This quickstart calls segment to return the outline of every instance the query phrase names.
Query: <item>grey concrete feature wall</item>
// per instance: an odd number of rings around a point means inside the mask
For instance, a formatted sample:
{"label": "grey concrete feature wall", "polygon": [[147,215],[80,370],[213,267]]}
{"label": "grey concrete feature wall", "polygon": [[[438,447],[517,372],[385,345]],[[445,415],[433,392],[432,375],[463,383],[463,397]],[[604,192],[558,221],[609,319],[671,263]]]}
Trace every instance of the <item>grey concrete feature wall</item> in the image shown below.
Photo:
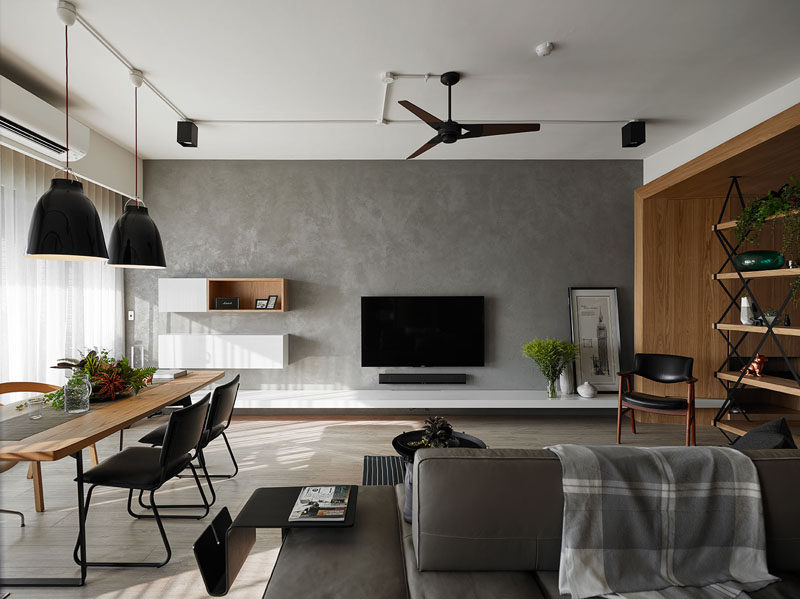
{"label": "grey concrete feature wall", "polygon": [[[144,345],[148,363],[157,363],[157,334],[169,333],[290,334],[289,368],[282,370],[242,370],[242,389],[376,389],[379,369],[360,367],[360,297],[364,295],[484,295],[486,299],[486,365],[482,368],[429,369],[433,372],[468,372],[472,389],[544,389],[544,379],[521,353],[522,344],[537,336],[570,337],[568,286],[613,286],[619,289],[623,364],[633,348],[633,190],[642,184],[642,161],[158,161],[145,161],[144,198],[162,234],[168,265],[167,271],[125,271],[125,307],[136,311],[136,321],[127,323],[127,345]],[[157,307],[157,279],[161,277],[282,276],[289,279],[290,311],[286,313],[248,314],[159,314]],[[385,368],[391,372],[415,369]]]}

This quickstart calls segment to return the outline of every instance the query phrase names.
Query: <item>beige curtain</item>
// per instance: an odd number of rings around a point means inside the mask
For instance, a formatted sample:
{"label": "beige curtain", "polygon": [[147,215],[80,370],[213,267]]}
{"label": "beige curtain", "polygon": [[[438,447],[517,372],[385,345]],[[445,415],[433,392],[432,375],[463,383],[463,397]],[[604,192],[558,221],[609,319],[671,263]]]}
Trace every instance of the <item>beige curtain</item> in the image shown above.
{"label": "beige curtain", "polygon": [[[36,201],[49,188],[51,179],[65,175],[51,166],[5,147],[0,147],[0,381],[23,380],[64,384],[64,371],[49,369],[59,358],[74,357],[87,348],[105,348],[120,356],[124,355],[123,278],[121,270],[106,266],[104,262],[71,262],[33,259],[25,256],[30,218]],[[98,185],[82,180],[84,191],[97,208],[107,240],[122,208],[122,196]]]}

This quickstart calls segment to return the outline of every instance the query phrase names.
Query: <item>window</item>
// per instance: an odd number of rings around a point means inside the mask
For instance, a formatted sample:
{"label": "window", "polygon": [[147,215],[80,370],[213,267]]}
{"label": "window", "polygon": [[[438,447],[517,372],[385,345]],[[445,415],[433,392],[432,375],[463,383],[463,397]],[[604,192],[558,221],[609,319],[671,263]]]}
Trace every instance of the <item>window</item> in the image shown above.
{"label": "window", "polygon": [[[104,262],[70,262],[33,259],[25,256],[29,223],[36,201],[50,187],[50,179],[64,176],[53,167],[5,147],[0,147],[0,381],[23,380],[64,384],[64,372],[50,368],[61,357],[78,357],[78,351],[93,347],[110,349],[116,355],[124,355],[123,275],[120,269],[108,267]],[[98,185],[82,181],[86,195],[97,207],[104,231],[108,234],[121,213],[122,196]]]}

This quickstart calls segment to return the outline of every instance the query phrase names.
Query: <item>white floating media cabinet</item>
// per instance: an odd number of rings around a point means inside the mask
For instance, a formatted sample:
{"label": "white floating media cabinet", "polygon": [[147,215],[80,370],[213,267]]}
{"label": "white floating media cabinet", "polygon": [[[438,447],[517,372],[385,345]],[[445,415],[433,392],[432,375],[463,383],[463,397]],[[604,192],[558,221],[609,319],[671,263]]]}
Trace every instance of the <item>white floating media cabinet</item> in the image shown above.
{"label": "white floating media cabinet", "polygon": [[288,362],[288,335],[238,335],[216,334],[166,334],[158,336],[158,348],[159,368],[193,368],[254,369],[284,369]]}

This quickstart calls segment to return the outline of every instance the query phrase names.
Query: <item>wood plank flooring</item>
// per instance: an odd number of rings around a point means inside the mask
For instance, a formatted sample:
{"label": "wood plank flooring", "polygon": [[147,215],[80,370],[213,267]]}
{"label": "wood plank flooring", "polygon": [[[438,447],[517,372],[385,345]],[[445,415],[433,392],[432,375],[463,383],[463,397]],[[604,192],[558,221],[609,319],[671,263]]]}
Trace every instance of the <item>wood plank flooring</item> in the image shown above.
{"label": "wood plank flooring", "polygon": [[[210,515],[203,520],[164,521],[174,555],[170,563],[160,569],[89,568],[86,586],[74,589],[8,588],[13,599],[54,597],[120,599],[151,598],[205,599],[206,594],[191,551],[192,543],[222,506],[227,505],[235,517],[255,487],[303,485],[330,482],[360,484],[363,455],[392,455],[391,440],[398,433],[420,427],[425,416],[327,416],[236,417],[228,434],[241,468],[237,478],[215,483],[218,499]],[[26,527],[20,529],[18,517],[0,513],[0,570],[4,576],[75,576],[77,571],[71,556],[77,532],[74,461],[70,458],[42,465],[48,502],[46,513],[34,512],[31,481],[27,479],[24,463],[0,475],[0,507],[22,511],[26,517]],[[454,428],[480,437],[491,447],[538,448],[555,443],[614,444],[615,421],[613,417],[518,416],[514,417],[451,416]],[[164,551],[154,522],[130,519],[125,509],[125,491],[98,487],[94,494],[87,525],[89,559],[158,560]],[[280,546],[280,532],[263,529],[228,598],[241,599],[261,598]],[[638,433],[634,438],[626,421],[623,431],[623,442],[645,446],[682,444],[683,426],[637,423]],[[156,496],[163,502],[193,502],[199,499],[193,481],[184,479],[167,484]],[[206,452],[211,471],[227,471],[231,466],[222,440],[213,442]],[[139,423],[124,434],[127,447],[149,430],[165,421],[161,417]],[[724,437],[712,427],[698,426],[697,440],[700,445],[723,445]],[[97,443],[101,460],[117,451],[118,435]],[[85,468],[90,467],[88,452],[84,452]]]}

